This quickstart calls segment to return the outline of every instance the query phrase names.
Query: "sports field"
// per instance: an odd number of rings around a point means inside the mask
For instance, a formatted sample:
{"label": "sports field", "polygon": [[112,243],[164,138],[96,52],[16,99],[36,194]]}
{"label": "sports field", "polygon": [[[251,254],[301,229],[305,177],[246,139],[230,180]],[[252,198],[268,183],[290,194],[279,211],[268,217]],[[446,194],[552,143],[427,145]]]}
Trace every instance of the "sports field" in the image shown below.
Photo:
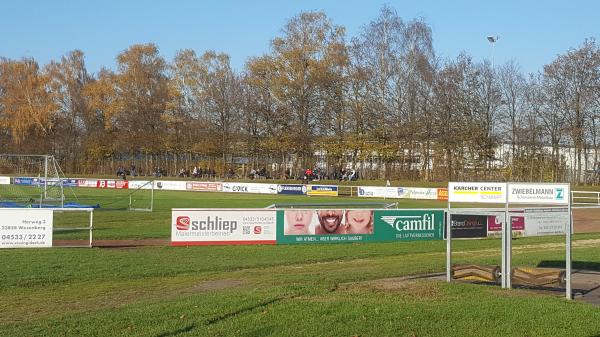
{"label": "sports field", "polygon": [[[503,290],[498,287],[459,283],[450,284],[429,280],[388,281],[384,279],[434,272],[443,272],[445,264],[445,241],[311,245],[180,247],[159,246],[130,248],[68,248],[0,250],[0,335],[5,336],[499,336],[600,336],[600,307],[526,290]],[[155,212],[112,210],[94,212],[95,240],[169,239],[171,208],[203,207],[228,208],[264,207],[273,203],[294,202],[341,202],[343,198],[157,191],[155,195]],[[564,260],[564,236],[514,239],[513,256],[515,266],[533,266],[555,264]],[[453,245],[455,263],[500,264],[500,240],[456,240]],[[574,235],[573,259],[575,268],[600,270],[600,234],[588,233]],[[119,199],[126,191],[112,190],[80,189],[76,191],[83,200]],[[399,200],[399,208],[444,208],[444,202]],[[78,222],[77,216],[64,216],[59,222]]]}

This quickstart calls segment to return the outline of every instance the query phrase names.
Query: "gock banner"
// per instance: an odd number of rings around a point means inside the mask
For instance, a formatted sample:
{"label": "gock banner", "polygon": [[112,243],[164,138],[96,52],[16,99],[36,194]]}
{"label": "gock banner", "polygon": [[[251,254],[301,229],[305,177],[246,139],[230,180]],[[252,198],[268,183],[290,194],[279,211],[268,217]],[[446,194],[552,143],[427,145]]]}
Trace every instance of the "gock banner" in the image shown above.
{"label": "gock banner", "polygon": [[444,210],[382,210],[360,209],[289,209],[277,211],[277,244],[325,243],[358,242],[407,241],[416,240],[442,240],[443,234]]}

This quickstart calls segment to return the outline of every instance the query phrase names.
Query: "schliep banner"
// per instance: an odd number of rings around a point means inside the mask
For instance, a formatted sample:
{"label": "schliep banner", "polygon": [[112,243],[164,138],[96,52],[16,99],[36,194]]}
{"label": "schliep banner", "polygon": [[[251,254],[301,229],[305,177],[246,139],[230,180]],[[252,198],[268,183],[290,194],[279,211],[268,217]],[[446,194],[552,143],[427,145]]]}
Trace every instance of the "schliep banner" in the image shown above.
{"label": "schliep banner", "polygon": [[522,204],[557,204],[566,205],[569,203],[570,191],[570,184],[538,184],[534,183],[524,184],[515,184],[511,183],[508,187],[508,202]]}
{"label": "schliep banner", "polygon": [[0,248],[29,248],[52,247],[53,211],[44,209],[0,209]]}
{"label": "schliep banner", "polygon": [[276,210],[234,209],[172,209],[171,238],[171,244],[175,246],[206,245],[245,244],[276,244]]}
{"label": "schliep banner", "polygon": [[289,209],[277,211],[277,243],[323,243],[385,241],[407,240],[438,240],[442,239],[444,215],[444,210],[381,210],[359,209]]}

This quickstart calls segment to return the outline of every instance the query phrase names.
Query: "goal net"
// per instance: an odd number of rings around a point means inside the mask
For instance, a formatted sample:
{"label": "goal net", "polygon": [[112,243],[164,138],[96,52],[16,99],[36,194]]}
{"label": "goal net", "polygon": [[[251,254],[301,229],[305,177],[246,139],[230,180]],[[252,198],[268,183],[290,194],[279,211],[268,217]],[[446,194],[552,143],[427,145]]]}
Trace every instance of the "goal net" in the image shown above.
{"label": "goal net", "polygon": [[30,155],[8,154],[0,154],[0,207],[64,207],[65,195],[64,176],[58,164],[53,156],[47,155]]}

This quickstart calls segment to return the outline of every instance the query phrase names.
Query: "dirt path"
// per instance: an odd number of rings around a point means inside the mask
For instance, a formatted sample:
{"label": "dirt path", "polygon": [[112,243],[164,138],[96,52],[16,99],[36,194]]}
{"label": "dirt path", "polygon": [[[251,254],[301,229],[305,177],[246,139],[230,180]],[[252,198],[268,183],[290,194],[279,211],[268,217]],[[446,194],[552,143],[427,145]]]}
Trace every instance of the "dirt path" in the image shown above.
{"label": "dirt path", "polygon": [[581,233],[600,232],[600,208],[593,208],[585,209],[579,208],[573,210],[573,217],[574,233]]}

